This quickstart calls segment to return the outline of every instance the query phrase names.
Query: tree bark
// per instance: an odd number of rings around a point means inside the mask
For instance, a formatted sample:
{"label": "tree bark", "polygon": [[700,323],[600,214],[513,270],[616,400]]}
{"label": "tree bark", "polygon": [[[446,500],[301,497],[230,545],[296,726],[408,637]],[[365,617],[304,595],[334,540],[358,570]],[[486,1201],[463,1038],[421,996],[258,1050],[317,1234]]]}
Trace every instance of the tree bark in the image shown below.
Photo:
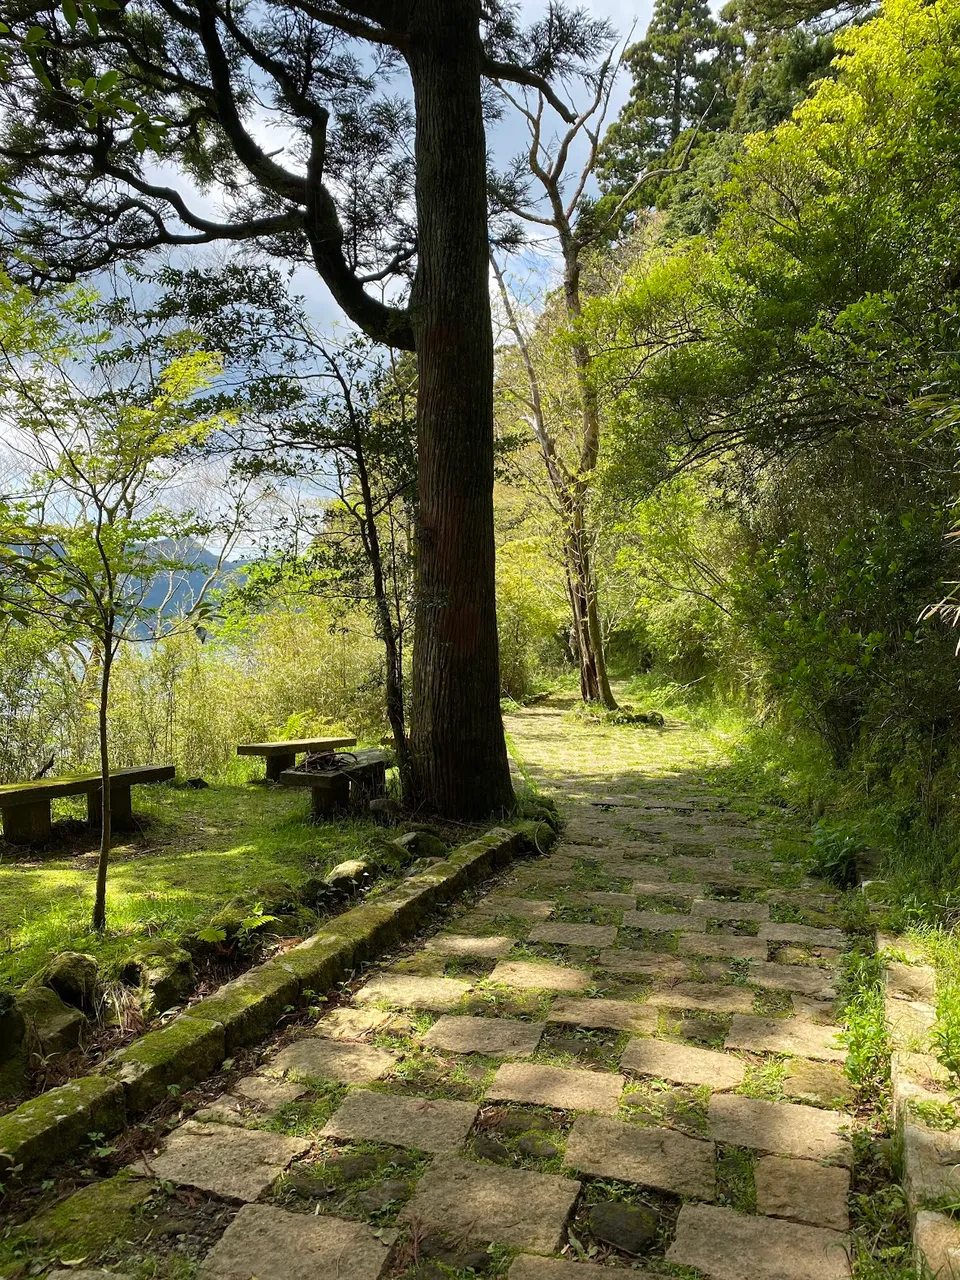
{"label": "tree bark", "polygon": [[108,630],[105,639],[103,662],[101,670],[98,711],[98,725],[101,783],[101,831],[92,925],[95,931],[102,932],[106,926],[106,885],[112,834],[111,825],[111,800],[108,722],[109,692],[113,658],[113,632]]}
{"label": "tree bark", "polygon": [[407,57],[416,105],[416,197],[418,220],[418,269],[411,303],[419,376],[417,416],[419,475],[418,585],[410,737],[415,797],[422,807],[453,819],[479,819],[511,807],[513,796],[499,704],[500,688],[495,596],[495,555],[493,509],[493,345],[489,297],[485,136],[481,102],[480,0],[419,0],[412,10]]}

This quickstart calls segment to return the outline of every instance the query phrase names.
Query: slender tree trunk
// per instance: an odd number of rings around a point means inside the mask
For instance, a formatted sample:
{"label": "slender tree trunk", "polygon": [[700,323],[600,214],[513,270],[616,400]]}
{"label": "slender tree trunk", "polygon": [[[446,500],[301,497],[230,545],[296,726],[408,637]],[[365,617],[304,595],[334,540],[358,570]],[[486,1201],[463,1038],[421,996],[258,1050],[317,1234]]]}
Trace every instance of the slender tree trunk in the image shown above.
{"label": "slender tree trunk", "polygon": [[488,285],[486,148],[481,101],[480,0],[420,0],[412,9],[408,60],[415,98],[418,234],[418,266],[412,301],[419,379],[418,407],[419,511],[417,621],[414,645],[411,750],[416,798],[423,807],[454,819],[479,819],[512,806],[513,796],[499,704],[500,689],[495,596],[495,555],[493,509],[493,348]]}
{"label": "slender tree trunk", "polygon": [[[581,414],[581,451],[570,503],[576,552],[576,581],[583,612],[586,649],[590,663],[589,682],[593,696],[588,700],[597,701],[611,711],[617,707],[609,682],[599,615],[597,582],[586,522],[587,494],[599,459],[601,430],[600,411],[596,392],[590,375],[591,355],[586,343],[575,331],[572,350]],[[571,236],[564,245],[565,268],[564,283],[566,309],[571,322],[577,326],[581,317],[579,245]],[[581,657],[581,686],[584,682],[583,661]]]}
{"label": "slender tree trunk", "polygon": [[113,659],[113,635],[109,631],[106,637],[100,679],[98,714],[98,726],[101,782],[101,834],[92,922],[94,931],[102,932],[106,926],[106,888],[111,842],[111,801],[108,720],[109,690]]}
{"label": "slender tree trunk", "polygon": [[383,566],[383,555],[376,519],[375,505],[361,436],[358,431],[353,438],[358,479],[360,486],[364,512],[363,541],[373,580],[375,609],[377,625],[385,651],[385,701],[387,714],[393,736],[403,792],[407,794],[411,784],[410,757],[406,723],[403,686],[402,663],[397,627],[390,606]]}

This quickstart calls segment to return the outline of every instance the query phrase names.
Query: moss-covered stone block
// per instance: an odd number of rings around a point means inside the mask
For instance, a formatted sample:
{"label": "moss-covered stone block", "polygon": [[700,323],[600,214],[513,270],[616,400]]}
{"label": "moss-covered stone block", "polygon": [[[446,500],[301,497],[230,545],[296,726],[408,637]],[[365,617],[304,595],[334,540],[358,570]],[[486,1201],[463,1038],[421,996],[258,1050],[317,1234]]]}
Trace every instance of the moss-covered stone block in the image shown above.
{"label": "moss-covered stone block", "polygon": [[31,1219],[17,1232],[18,1236],[34,1242],[44,1250],[55,1249],[58,1256],[74,1258],[80,1255],[89,1260],[102,1253],[114,1240],[130,1241],[147,1232],[149,1225],[140,1221],[139,1209],[157,1190],[151,1181],[122,1173],[109,1179],[84,1187]]}
{"label": "moss-covered stone block", "polygon": [[185,1018],[220,1024],[224,1032],[226,1053],[233,1053],[236,1049],[258,1043],[276,1026],[286,1009],[297,1002],[300,987],[290,973],[271,961],[257,967],[219,988],[212,996],[200,1001],[185,1012]]}
{"label": "moss-covered stone block", "polygon": [[340,935],[325,932],[314,936],[284,953],[274,963],[296,979],[301,993],[305,991],[321,992],[341,981],[353,965],[354,944]]}
{"label": "moss-covered stone block", "polygon": [[107,1058],[99,1071],[122,1084],[131,1113],[143,1113],[167,1098],[170,1086],[189,1087],[213,1072],[221,1063],[226,1053],[224,1028],[221,1024],[198,1017],[181,1015],[165,1026],[144,1036]]}
{"label": "moss-covered stone block", "polygon": [[126,1120],[124,1090],[117,1080],[97,1075],[72,1081],[26,1102],[0,1119],[0,1172],[7,1171],[29,1176],[39,1173],[67,1156],[93,1132],[109,1135],[122,1129]]}

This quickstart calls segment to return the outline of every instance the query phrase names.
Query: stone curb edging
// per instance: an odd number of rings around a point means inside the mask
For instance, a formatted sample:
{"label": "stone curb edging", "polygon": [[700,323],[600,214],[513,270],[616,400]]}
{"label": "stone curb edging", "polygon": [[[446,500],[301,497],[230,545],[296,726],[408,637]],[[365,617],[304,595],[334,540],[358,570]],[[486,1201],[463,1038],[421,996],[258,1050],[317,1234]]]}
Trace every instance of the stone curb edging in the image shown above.
{"label": "stone curb edging", "polygon": [[947,1199],[956,1200],[960,1186],[960,1129],[946,1130],[926,1124],[919,1110],[924,1104],[950,1108],[949,1074],[933,1054],[932,1030],[936,1020],[936,978],[934,968],[924,963],[920,951],[905,939],[879,933],[875,943],[883,962],[885,1018],[891,1045],[891,1084],[894,1126],[902,1151],[903,1186],[910,1218],[916,1273],[944,1280],[960,1280],[960,1222],[930,1206]]}
{"label": "stone curb edging", "polygon": [[413,935],[429,913],[525,852],[541,852],[557,838],[543,823],[519,823],[520,830],[495,828],[412,877],[371,896],[363,904],[343,913],[292,949],[249,970],[170,1021],[108,1057],[95,1072],[32,1098],[0,1118],[0,1178],[38,1174],[67,1156],[93,1132],[109,1136],[168,1097],[171,1086],[188,1089],[211,1074],[238,1049],[258,1043],[275,1027],[284,1013],[307,993],[321,993],[337,984],[357,966]]}

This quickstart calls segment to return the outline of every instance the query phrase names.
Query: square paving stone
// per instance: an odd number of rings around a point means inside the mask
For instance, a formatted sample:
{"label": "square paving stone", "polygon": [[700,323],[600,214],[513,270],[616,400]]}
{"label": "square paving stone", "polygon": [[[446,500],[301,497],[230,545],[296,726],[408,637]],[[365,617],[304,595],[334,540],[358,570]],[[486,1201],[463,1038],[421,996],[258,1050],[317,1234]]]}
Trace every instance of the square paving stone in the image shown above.
{"label": "square paving stone", "polygon": [[619,929],[613,925],[600,925],[585,923],[545,922],[535,927],[528,936],[530,941],[599,949],[613,946]]}
{"label": "square paving stone", "polygon": [[555,902],[515,897],[496,897],[492,896],[479,902],[475,910],[490,915],[504,915],[517,918],[530,919],[547,919],[555,908]]}
{"label": "square paving stone", "polygon": [[277,1108],[296,1100],[307,1091],[306,1086],[294,1082],[282,1081],[259,1075],[251,1075],[243,1078],[234,1084],[231,1092],[249,1101],[270,1108]]}
{"label": "square paving stone", "polygon": [[485,1098],[494,1101],[510,1101],[535,1104],[565,1110],[574,1110],[614,1114],[617,1110],[624,1083],[623,1077],[618,1074],[552,1066],[543,1064],[508,1063],[498,1068],[495,1078],[485,1093]]}
{"label": "square paving stone", "polygon": [[293,1043],[280,1051],[267,1065],[268,1070],[281,1072],[300,1079],[315,1077],[345,1084],[359,1084],[368,1083],[390,1074],[396,1064],[396,1055],[367,1044],[316,1037],[309,1037]]}
{"label": "square paving stone", "polygon": [[719,932],[701,934],[682,934],[679,940],[679,952],[683,955],[725,958],[744,958],[754,960],[765,961],[769,950],[769,943],[757,937]]}
{"label": "square paving stone", "polygon": [[836,1024],[836,1005],[834,1000],[814,999],[805,995],[791,993],[791,1001],[795,1016],[799,1018],[803,1018],[822,1026],[831,1026]]}
{"label": "square paving stone", "polygon": [[538,989],[562,991],[583,991],[592,984],[591,974],[584,970],[554,965],[517,961],[501,961],[489,976],[490,982],[527,989]]}
{"label": "square paving stone", "polygon": [[332,1010],[319,1020],[314,1029],[317,1035],[332,1039],[359,1040],[369,1036],[375,1032],[393,1028],[397,1023],[402,1021],[402,1016],[386,1010],[360,1009],[349,1007],[341,1007]]}
{"label": "square paving stone", "polygon": [[535,1052],[544,1030],[544,1024],[510,1019],[445,1015],[437,1020],[423,1038],[424,1045],[444,1051],[463,1054],[478,1053],[491,1057],[529,1057]]}
{"label": "square paving stone", "polygon": [[621,1058],[621,1067],[626,1070],[663,1079],[671,1082],[696,1085],[708,1085],[716,1091],[737,1088],[744,1078],[745,1065],[740,1059],[720,1052],[648,1038],[633,1038],[628,1044]]}
{"label": "square paving stone", "polygon": [[842,1104],[852,1103],[855,1098],[855,1089],[841,1068],[831,1063],[797,1058],[789,1062],[782,1083],[783,1092],[790,1098],[830,1108]]}
{"label": "square paving stone", "polygon": [[627,1000],[623,1001],[599,999],[557,999],[547,1015],[547,1021],[590,1028],[605,1028],[637,1032],[655,1032],[659,1024],[658,1011],[646,1005]]}
{"label": "square paving stone", "polygon": [[753,1008],[754,994],[750,989],[737,986],[706,983],[677,983],[677,984],[652,991],[647,998],[651,1006],[685,1009],[696,1009],[722,1014],[750,1012]]}
{"label": "square paving stone", "polygon": [[641,976],[664,980],[689,978],[691,971],[690,963],[668,953],[636,951],[626,948],[601,952],[597,967],[616,974]]}
{"label": "square paving stone", "polygon": [[566,1224],[580,1190],[580,1182],[560,1176],[540,1174],[525,1170],[505,1169],[454,1157],[443,1157],[433,1161],[401,1215],[421,1227],[435,1228],[454,1238],[475,1239],[542,1252],[555,1252],[563,1245]]}
{"label": "square paving stone", "polygon": [[676,1236],[665,1257],[668,1262],[697,1268],[713,1280],[845,1280],[851,1273],[847,1253],[847,1238],[841,1232],[780,1221],[762,1216],[744,1215],[731,1209],[705,1205],[683,1205],[678,1219]]}
{"label": "square paving stone", "polygon": [[623,926],[653,932],[667,932],[682,931],[703,933],[706,928],[706,919],[685,914],[644,910],[643,911],[625,912],[623,920]]}
{"label": "square paving stone", "polygon": [[635,895],[626,893],[603,891],[581,893],[576,895],[571,895],[571,899],[575,899],[577,904],[604,906],[615,908],[634,909],[636,905]]}
{"label": "square paving stone", "polygon": [[[608,1268],[589,1263],[575,1262],[560,1259],[521,1254],[513,1262],[507,1274],[507,1280],[609,1280],[610,1272]],[[642,1280],[647,1273],[640,1273],[635,1270],[630,1270],[630,1280]]]}
{"label": "square paving stone", "polygon": [[145,1158],[132,1167],[136,1173],[215,1194],[230,1200],[253,1201],[270,1188],[292,1161],[311,1147],[310,1141],[257,1130],[188,1121],[169,1135],[165,1148],[159,1155]]}
{"label": "square paving stone", "polygon": [[843,1113],[792,1103],[781,1103],[722,1094],[711,1097],[708,1112],[711,1137],[719,1142],[802,1159],[821,1160],[846,1165],[851,1161],[851,1148],[848,1133],[852,1119]]}
{"label": "square paving stone", "polygon": [[321,1277],[335,1277],[339,1280],[378,1280],[385,1271],[389,1253],[398,1233],[330,1216],[318,1216],[295,1213],[268,1205],[249,1205],[243,1207],[203,1262],[200,1275],[217,1280],[317,1280]]}
{"label": "square paving stone", "polygon": [[355,993],[354,1000],[359,1003],[380,1003],[407,1008],[430,1010],[447,1010],[459,1002],[473,988],[473,983],[457,979],[383,974],[369,981]]}
{"label": "square paving stone", "polygon": [[842,1231],[849,1229],[847,1200],[850,1184],[850,1174],[846,1168],[822,1165],[811,1161],[782,1158],[778,1156],[765,1156],[758,1161],[755,1170],[755,1181],[758,1211],[763,1214]]}
{"label": "square paving stone", "polygon": [[[943,1213],[921,1209],[916,1215],[913,1233],[914,1255],[922,1254],[925,1265],[924,1271],[940,1280],[957,1280],[960,1275],[960,1227],[955,1220]],[[53,1272],[47,1280],[53,1280]],[[59,1273],[63,1277],[68,1273]]]}
{"label": "square paving stone", "polygon": [[698,1199],[713,1200],[715,1195],[715,1148],[712,1142],[691,1138],[670,1129],[639,1126],[604,1117],[581,1115],[575,1121],[568,1139],[564,1163],[581,1173],[639,1184]]}
{"label": "square paving stone", "polygon": [[479,1110],[471,1103],[441,1099],[431,1099],[361,1090],[355,1090],[348,1094],[321,1132],[322,1136],[349,1140],[378,1142],[435,1153],[447,1153],[460,1150]]}
{"label": "square paving stone", "polygon": [[847,1051],[838,1044],[835,1030],[798,1018],[781,1019],[739,1015],[734,1018],[724,1044],[724,1048],[736,1048],[754,1052],[781,1053],[829,1061],[845,1061]]}
{"label": "square paving stone", "polygon": [[491,937],[445,934],[440,934],[425,943],[425,950],[446,955],[499,959],[508,954],[516,945],[516,940],[506,937]]}
{"label": "square paving stone", "polygon": [[703,890],[702,885],[685,882],[669,882],[665,883],[640,880],[632,884],[632,891],[636,896],[653,897],[666,897],[692,901],[697,898],[702,896]]}
{"label": "square paving stone", "polygon": [[768,921],[770,917],[770,907],[767,903],[697,899],[692,904],[691,911],[693,915],[721,921],[752,921],[757,922]]}
{"label": "square paving stone", "polygon": [[749,984],[770,989],[789,991],[820,999],[833,999],[836,994],[836,989],[830,972],[815,967],[767,962],[750,963],[746,973],[746,980]]}
{"label": "square paving stone", "polygon": [[822,929],[800,924],[772,922],[761,926],[759,937],[766,940],[781,943],[797,943],[810,946],[823,946],[839,948],[844,944],[845,936],[841,930],[833,928]]}

